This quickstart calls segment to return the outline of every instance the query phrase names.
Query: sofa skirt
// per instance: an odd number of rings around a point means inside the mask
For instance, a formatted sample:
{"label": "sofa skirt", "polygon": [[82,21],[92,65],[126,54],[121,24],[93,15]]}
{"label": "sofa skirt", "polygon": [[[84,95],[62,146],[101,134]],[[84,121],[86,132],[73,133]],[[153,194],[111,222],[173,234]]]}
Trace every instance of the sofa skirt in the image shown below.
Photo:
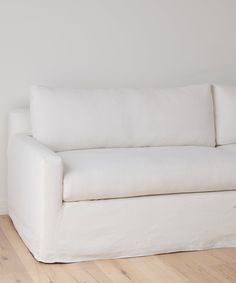
{"label": "sofa skirt", "polygon": [[[42,238],[36,239],[30,233],[30,227],[23,225],[16,214],[11,213],[11,217],[15,226],[21,237],[37,260],[44,262],[75,262],[102,259],[108,259],[141,256],[182,251],[198,250],[223,247],[236,247],[236,191],[222,191],[220,192],[192,193],[163,195],[129,198],[72,202],[64,202],[52,227],[54,232],[47,235],[51,240]],[[39,248],[44,245],[44,241],[50,244],[43,250]]]}

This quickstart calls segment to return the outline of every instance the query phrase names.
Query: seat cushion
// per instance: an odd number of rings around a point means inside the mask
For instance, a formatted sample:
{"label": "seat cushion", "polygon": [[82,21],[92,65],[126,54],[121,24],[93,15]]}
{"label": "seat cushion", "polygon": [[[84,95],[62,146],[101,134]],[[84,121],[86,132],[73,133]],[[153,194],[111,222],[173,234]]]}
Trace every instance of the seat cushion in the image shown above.
{"label": "seat cushion", "polygon": [[156,146],[179,145],[188,145],[215,146],[215,140],[214,117],[213,108],[213,100],[209,85],[201,85],[178,88],[164,89],[112,89],[76,90],[55,88],[39,87],[32,88],[31,105],[32,136],[55,151],[62,151],[76,149],[101,148],[128,147]]}
{"label": "seat cushion", "polygon": [[236,87],[224,86],[215,85],[214,88],[215,113],[216,127],[216,141],[217,145],[220,145],[236,143]]}
{"label": "seat cushion", "polygon": [[225,145],[219,146],[216,148],[221,149],[228,150],[234,152],[236,152],[236,144],[229,144]]}
{"label": "seat cushion", "polygon": [[236,190],[236,155],[229,151],[208,147],[197,147],[187,146],[185,147],[157,147],[104,149],[78,150],[58,153],[62,158],[64,162],[64,182],[63,197],[64,201],[73,201],[128,197],[162,194],[211,191],[228,190]]}

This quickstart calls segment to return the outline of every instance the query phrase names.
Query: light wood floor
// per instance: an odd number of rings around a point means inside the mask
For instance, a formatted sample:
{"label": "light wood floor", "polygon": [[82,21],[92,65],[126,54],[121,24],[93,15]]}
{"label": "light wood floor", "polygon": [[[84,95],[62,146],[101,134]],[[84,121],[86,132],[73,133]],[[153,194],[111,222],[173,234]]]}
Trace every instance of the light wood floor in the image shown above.
{"label": "light wood floor", "polygon": [[0,283],[99,283],[137,283],[212,283],[217,283],[221,282],[226,283],[236,283],[236,248],[226,249],[218,249],[206,251],[169,254],[145,257],[114,260],[108,260],[67,264],[48,264],[38,263],[29,252],[17,234],[8,216],[0,216]]}

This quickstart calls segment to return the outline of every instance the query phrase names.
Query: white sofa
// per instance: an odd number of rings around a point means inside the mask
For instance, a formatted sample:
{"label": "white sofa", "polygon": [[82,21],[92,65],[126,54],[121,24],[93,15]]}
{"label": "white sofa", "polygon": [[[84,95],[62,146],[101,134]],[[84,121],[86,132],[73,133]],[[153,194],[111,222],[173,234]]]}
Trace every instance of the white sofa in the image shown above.
{"label": "white sofa", "polygon": [[9,213],[17,230],[25,243],[37,260],[45,262],[73,262],[87,260],[139,256],[178,251],[205,249],[216,247],[236,247],[236,87],[215,86],[213,93],[210,85],[200,85],[169,89],[115,89],[79,90],[39,87],[32,87],[30,110],[17,110],[11,112],[9,122],[8,171],[8,195]]}

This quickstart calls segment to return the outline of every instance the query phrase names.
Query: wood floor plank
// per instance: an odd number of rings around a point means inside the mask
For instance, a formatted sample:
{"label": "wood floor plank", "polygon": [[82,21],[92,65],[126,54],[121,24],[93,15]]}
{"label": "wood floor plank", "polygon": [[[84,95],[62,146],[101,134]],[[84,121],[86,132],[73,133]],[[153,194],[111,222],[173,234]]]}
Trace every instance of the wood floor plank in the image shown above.
{"label": "wood floor plank", "polygon": [[236,248],[218,249],[214,249],[205,251],[189,252],[142,257],[123,259],[109,260],[105,260],[67,264],[45,264],[37,262],[30,253],[15,230],[13,224],[8,216],[0,216],[0,283],[236,283]]}
{"label": "wood floor plank", "polygon": [[119,266],[115,260],[104,260],[100,261],[96,261],[95,263],[97,267],[98,266],[112,281],[113,282],[125,283],[129,283],[133,282],[125,270],[124,270]]}
{"label": "wood floor plank", "polygon": [[[180,273],[192,283],[221,283],[221,279],[217,278],[214,274],[209,274],[209,270],[206,268],[213,265],[211,265],[210,261],[208,266],[205,261],[197,260],[195,258],[195,252],[187,252],[185,253],[177,253],[172,256],[165,254],[167,255],[161,255],[160,257],[163,262],[168,265],[173,267],[176,271]],[[202,259],[202,254],[201,257]]]}
{"label": "wood floor plank", "polygon": [[165,278],[161,280],[165,280],[165,283],[170,283],[174,282],[179,283],[191,283],[189,280],[176,270],[167,264],[163,263],[158,256],[151,256],[149,257],[144,257],[144,261],[148,263],[149,268],[157,272],[157,275],[154,277]]}
{"label": "wood floor plank", "polygon": [[222,282],[226,282],[227,281],[231,283],[233,282],[235,283],[236,281],[236,264],[222,264],[224,265],[220,265],[212,267],[213,270],[214,268],[215,274],[221,278],[222,278]]}
{"label": "wood floor plank", "polygon": [[221,263],[227,263],[231,264],[232,263],[236,263],[236,248],[226,248],[222,249],[213,249],[208,251],[208,255],[209,254],[213,256],[221,261],[223,262]]}
{"label": "wood floor plank", "polygon": [[[129,278],[131,282],[135,282],[139,283],[146,282],[151,283],[152,278],[151,278],[149,274],[145,272],[145,268],[141,263],[140,259],[138,258],[129,258],[125,259],[120,259],[116,260],[118,268]],[[138,273],[137,271],[138,269]]]}
{"label": "wood floor plank", "polygon": [[29,274],[35,283],[46,283],[50,282],[48,277],[47,274],[44,269],[45,269],[44,264],[37,262],[26,247],[21,239],[17,233],[9,217],[5,216],[1,216],[0,219],[0,226],[6,237],[11,244],[15,252],[20,259],[22,264],[24,265],[25,269],[27,269]]}
{"label": "wood floor plank", "polygon": [[29,275],[27,270],[16,253],[14,249],[11,245],[3,232],[1,226],[0,228],[0,277],[5,278],[3,279],[7,282],[11,282],[13,279],[13,282],[18,282],[33,283],[33,281]]}
{"label": "wood floor plank", "polygon": [[87,272],[92,278],[97,280],[98,282],[107,283],[113,283],[113,281],[109,279],[109,277],[94,263],[96,262],[81,262],[81,263],[65,265],[65,269],[69,271],[70,272],[77,273],[78,269],[81,269]]}
{"label": "wood floor plank", "polygon": [[158,258],[153,256],[154,257],[141,257],[129,259],[124,259],[116,260],[121,267],[126,273],[133,282],[141,282],[154,283],[158,282],[173,283],[171,282],[180,283],[191,283],[186,278],[177,272],[167,267],[165,264],[156,262],[154,258]]}
{"label": "wood floor plank", "polygon": [[14,273],[16,274],[0,275],[0,282],[3,283],[24,283],[33,282],[31,281],[30,281],[29,277],[23,273]]}

